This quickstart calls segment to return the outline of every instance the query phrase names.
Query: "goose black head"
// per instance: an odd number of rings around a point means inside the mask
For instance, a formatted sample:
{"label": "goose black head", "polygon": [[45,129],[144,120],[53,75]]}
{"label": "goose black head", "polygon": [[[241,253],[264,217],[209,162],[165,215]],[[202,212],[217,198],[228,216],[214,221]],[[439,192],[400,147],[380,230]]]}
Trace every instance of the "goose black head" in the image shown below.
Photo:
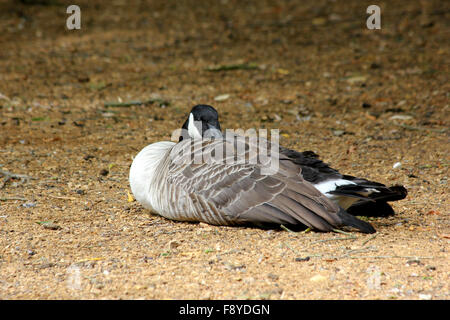
{"label": "goose black head", "polygon": [[201,139],[204,138],[221,138],[222,136],[220,125],[218,118],[218,113],[212,106],[206,105],[195,105],[192,109],[187,120],[185,122],[182,127],[182,132],[179,138],[179,141],[189,138]]}

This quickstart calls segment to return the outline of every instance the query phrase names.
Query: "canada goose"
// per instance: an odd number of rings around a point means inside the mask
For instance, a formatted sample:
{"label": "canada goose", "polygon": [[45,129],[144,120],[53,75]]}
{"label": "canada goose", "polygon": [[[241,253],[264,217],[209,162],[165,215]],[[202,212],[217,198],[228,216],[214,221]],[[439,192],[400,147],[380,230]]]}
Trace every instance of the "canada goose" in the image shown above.
{"label": "canada goose", "polygon": [[[407,190],[402,186],[397,185],[388,187],[380,183],[339,173],[338,170],[332,168],[327,164],[320,160],[318,155],[311,151],[300,152],[280,146],[279,152],[301,168],[301,174],[304,179],[312,184],[317,189],[341,207],[353,215],[368,216],[386,216],[395,213],[391,207],[387,202],[400,200],[405,198],[407,194]],[[210,128],[208,123],[202,120],[207,118],[209,123],[213,123],[218,130],[220,130],[217,111],[213,107],[206,105],[197,105],[192,110],[188,120],[184,123],[182,135],[180,135],[180,141],[185,138],[191,138],[205,136],[205,130]],[[188,124],[196,120],[203,124],[201,133],[196,130],[194,126],[190,126],[191,130],[188,130]]]}
{"label": "canada goose", "polygon": [[[321,231],[330,231],[342,226],[351,226],[365,233],[372,233],[376,230],[368,223],[348,214],[345,210],[329,199],[302,176],[302,168],[283,154],[277,154],[279,161],[278,170],[273,174],[263,174],[264,163],[249,163],[244,161],[251,156],[246,144],[244,153],[233,153],[238,161],[230,164],[225,161],[214,162],[204,158],[196,161],[191,156],[187,156],[181,150],[200,150],[202,155],[211,156],[218,150],[231,149],[235,152],[237,148],[232,137],[222,136],[216,110],[210,106],[198,105],[193,108],[183,126],[185,133],[181,135],[178,143],[167,141],[157,142],[147,146],[134,158],[130,170],[130,186],[135,199],[145,207],[169,219],[184,221],[198,221],[216,225],[253,225],[263,227],[278,225],[303,225]],[[215,139],[200,139],[208,135]]]}

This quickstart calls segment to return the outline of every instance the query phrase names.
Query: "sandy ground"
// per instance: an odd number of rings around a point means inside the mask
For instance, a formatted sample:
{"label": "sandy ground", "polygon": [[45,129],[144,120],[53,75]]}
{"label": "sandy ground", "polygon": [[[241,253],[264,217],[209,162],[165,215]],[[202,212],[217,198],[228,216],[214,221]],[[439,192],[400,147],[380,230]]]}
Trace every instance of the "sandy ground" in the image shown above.
{"label": "sandy ground", "polygon": [[[449,299],[449,134],[449,1],[378,1],[382,10],[382,30],[368,30],[365,26],[368,1],[248,1],[223,0],[200,6],[197,1],[112,1],[94,5],[85,0],[76,2],[82,9],[82,30],[65,29],[66,1],[50,1],[50,5],[27,5],[1,0],[0,11],[0,170],[26,175],[33,179],[10,179],[0,190],[0,299],[430,299]],[[180,127],[192,105],[199,103],[213,104],[219,111],[223,128],[280,128],[283,145],[301,150],[312,150],[341,171],[389,184],[403,184],[410,192],[406,199],[393,204],[397,215],[387,218],[370,218],[377,234],[292,233],[282,230],[222,227],[175,222],[154,215],[135,202],[128,202],[128,172],[133,156],[148,143],[169,139],[173,130]],[[212,72],[206,68],[234,64],[251,64],[251,69]],[[106,107],[107,102],[150,101],[156,102],[130,107]],[[218,102],[213,98],[226,94],[230,97]],[[392,169],[397,161],[402,167]]]}

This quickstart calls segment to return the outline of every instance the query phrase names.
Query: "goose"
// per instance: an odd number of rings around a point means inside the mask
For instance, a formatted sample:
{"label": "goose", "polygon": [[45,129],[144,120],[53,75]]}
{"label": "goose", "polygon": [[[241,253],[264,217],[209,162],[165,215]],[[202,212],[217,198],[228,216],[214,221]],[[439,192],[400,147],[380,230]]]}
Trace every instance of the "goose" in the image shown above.
{"label": "goose", "polygon": [[[349,175],[342,174],[337,170],[332,168],[321,160],[317,154],[311,151],[306,151],[300,152],[280,146],[279,151],[282,155],[301,168],[303,178],[310,183],[323,194],[345,210],[353,215],[360,216],[386,216],[393,215],[394,211],[388,202],[402,200],[407,196],[407,189],[400,185],[396,185],[388,187],[381,183],[367,180],[363,178],[359,178]],[[183,125],[179,141],[188,138],[199,138],[205,135],[205,131],[211,128],[215,128],[213,136],[218,136],[217,130],[221,131],[218,117],[218,113],[212,106],[206,105],[198,105],[193,107],[188,119]],[[199,132],[193,124],[194,118],[202,123],[203,131]],[[202,120],[207,118],[207,122]]]}
{"label": "goose", "polygon": [[[222,134],[216,109],[207,105],[198,105],[193,108],[184,124],[178,143],[171,141],[160,141],[144,147],[136,156],[131,164],[129,176],[130,187],[135,199],[144,207],[170,220],[203,222],[214,225],[272,227],[283,225],[308,227],[315,230],[327,232],[343,227],[352,227],[364,233],[372,233],[376,232],[371,224],[361,220],[350,214],[306,180],[302,173],[302,166],[280,152],[274,152],[278,160],[278,168],[273,174],[264,173],[268,163],[245,161],[252,157],[250,142],[244,142],[244,152],[238,152],[239,147],[231,137]],[[213,161],[217,150],[233,150],[234,161]],[[188,152],[196,149],[203,156],[199,159]]]}

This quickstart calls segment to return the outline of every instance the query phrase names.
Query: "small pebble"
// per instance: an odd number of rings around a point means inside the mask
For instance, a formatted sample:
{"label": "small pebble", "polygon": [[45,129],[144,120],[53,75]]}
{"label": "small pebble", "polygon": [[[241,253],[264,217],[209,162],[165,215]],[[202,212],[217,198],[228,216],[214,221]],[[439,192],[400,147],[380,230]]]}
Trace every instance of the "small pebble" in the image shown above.
{"label": "small pebble", "polygon": [[377,69],[381,68],[381,65],[377,63],[372,63],[370,66],[371,69]]}
{"label": "small pebble", "polygon": [[219,102],[227,100],[230,96],[229,94],[221,94],[223,95],[216,96],[214,99],[214,100]]}
{"label": "small pebble", "polygon": [[343,130],[334,130],[333,133],[333,135],[337,136],[341,136],[344,135],[345,131]]}
{"label": "small pebble", "polygon": [[296,120],[304,122],[311,120],[311,116],[307,116],[301,117],[298,115],[296,116]]}
{"label": "small pebble", "polygon": [[179,247],[180,245],[180,243],[175,240],[173,240],[169,242],[169,249],[172,250],[173,250]]}
{"label": "small pebble", "polygon": [[279,279],[279,276],[271,273],[270,272],[267,276],[269,277],[267,278],[271,278],[270,279],[275,281]]}
{"label": "small pebble", "polygon": [[296,262],[300,262],[309,261],[310,259],[310,257],[308,256],[306,257],[296,257],[295,260]]}
{"label": "small pebble", "polygon": [[390,290],[390,292],[398,294],[399,293],[401,293],[401,289],[397,288],[394,288]]}
{"label": "small pebble", "polygon": [[43,263],[37,268],[42,269],[51,268],[57,265],[55,263],[51,263],[51,262],[49,263]]}
{"label": "small pebble", "polygon": [[322,282],[326,280],[327,278],[324,276],[320,275],[316,275],[312,277],[311,276],[310,281],[315,282]]}
{"label": "small pebble", "polygon": [[418,259],[411,259],[407,261],[406,264],[409,265],[415,264],[418,265],[422,265],[422,262]]}
{"label": "small pebble", "polygon": [[22,204],[23,207],[28,208],[36,207],[36,203],[26,203]]}
{"label": "small pebble", "polygon": [[142,259],[143,262],[147,262],[153,260],[153,257],[146,256],[145,255]]}
{"label": "small pebble", "polygon": [[402,163],[401,165],[401,162],[397,162],[393,165],[393,169],[397,169],[401,167]]}
{"label": "small pebble", "polygon": [[422,300],[431,300],[432,296],[431,294],[419,294],[419,299]]}
{"label": "small pebble", "polygon": [[87,161],[96,157],[92,155],[87,154],[89,155],[86,155],[82,158]]}
{"label": "small pebble", "polygon": [[55,224],[51,222],[44,222],[46,223],[41,223],[41,224],[45,229],[54,230],[58,230],[62,228],[60,226]]}
{"label": "small pebble", "polygon": [[277,114],[273,114],[273,120],[277,122],[281,121],[283,119]]}

